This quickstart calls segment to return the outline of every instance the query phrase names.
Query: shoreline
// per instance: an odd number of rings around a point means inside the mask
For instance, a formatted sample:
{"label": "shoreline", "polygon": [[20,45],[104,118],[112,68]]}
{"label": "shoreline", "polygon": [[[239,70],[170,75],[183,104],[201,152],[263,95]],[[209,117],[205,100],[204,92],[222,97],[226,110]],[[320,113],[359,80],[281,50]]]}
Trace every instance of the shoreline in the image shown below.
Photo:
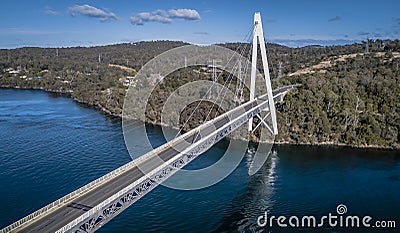
{"label": "shoreline", "polygon": [[[67,91],[65,92],[57,90],[49,90],[42,88],[25,88],[20,86],[14,87],[8,87],[0,86],[0,89],[26,90],[41,91],[49,93],[61,95],[71,99],[75,102],[83,105],[86,107],[94,109],[101,113],[112,117],[116,117],[122,120],[122,114],[118,114],[114,113],[99,103],[93,104],[83,100],[81,100],[72,96],[73,91]],[[296,143],[285,141],[274,141],[274,145],[302,146],[323,147],[351,148],[356,149],[372,149],[394,151],[400,151],[398,149],[391,147],[376,145],[354,145],[342,143],[325,142],[307,143]],[[164,126],[160,123],[154,122],[144,122],[149,125],[161,127]],[[260,141],[251,140],[248,142],[255,143],[260,143]],[[237,140],[242,140],[240,139],[234,139]]]}

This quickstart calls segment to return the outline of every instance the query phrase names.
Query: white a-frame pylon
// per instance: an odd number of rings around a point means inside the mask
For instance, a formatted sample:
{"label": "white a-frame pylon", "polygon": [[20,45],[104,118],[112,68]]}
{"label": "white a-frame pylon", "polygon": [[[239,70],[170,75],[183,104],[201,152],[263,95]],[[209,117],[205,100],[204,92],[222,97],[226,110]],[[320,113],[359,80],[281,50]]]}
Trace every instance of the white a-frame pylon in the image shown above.
{"label": "white a-frame pylon", "polygon": [[[258,43],[259,41],[261,53],[264,73],[265,82],[268,96],[269,105],[269,109],[272,119],[272,133],[277,136],[278,130],[277,126],[275,106],[273,98],[272,89],[271,84],[267,57],[266,53],[266,49],[261,19],[260,13],[256,12],[254,16],[254,28],[253,35],[252,58],[251,76],[250,93],[250,101],[255,99],[255,84],[257,64],[257,59]],[[248,128],[251,133],[253,127],[253,117],[249,121],[249,126]],[[264,120],[258,115],[263,124],[266,124]],[[270,126],[266,125],[268,128]]]}

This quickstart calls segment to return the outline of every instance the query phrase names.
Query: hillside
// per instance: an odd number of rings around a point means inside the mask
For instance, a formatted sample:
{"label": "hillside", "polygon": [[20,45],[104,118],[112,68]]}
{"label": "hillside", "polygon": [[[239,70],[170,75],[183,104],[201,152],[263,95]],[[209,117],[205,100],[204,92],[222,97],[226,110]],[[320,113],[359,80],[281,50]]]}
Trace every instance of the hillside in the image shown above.
{"label": "hillside", "polygon": [[[348,145],[362,147],[400,148],[400,77],[399,64],[400,40],[369,41],[369,53],[364,53],[366,43],[343,46],[291,48],[274,44],[268,44],[268,54],[273,87],[291,84],[303,84],[296,90],[291,92],[286,96],[285,101],[279,108],[278,119],[280,133],[277,138],[277,143]],[[86,48],[82,47],[68,48],[24,48],[9,50],[0,50],[0,86],[11,88],[28,88],[67,93],[76,100],[93,106],[113,115],[121,115],[124,98],[127,88],[124,84],[150,59],[163,52],[187,44],[183,42],[163,41],[153,41]],[[160,88],[157,99],[165,98],[175,86],[190,80],[195,80],[197,76],[183,70],[171,75],[182,77],[179,82],[172,78]],[[159,103],[151,106],[148,122],[158,124]],[[235,50],[241,44],[231,43],[221,45]],[[282,78],[278,80],[279,64],[281,62]],[[193,127],[199,122],[193,121],[189,125]],[[203,112],[209,107],[205,106]]]}

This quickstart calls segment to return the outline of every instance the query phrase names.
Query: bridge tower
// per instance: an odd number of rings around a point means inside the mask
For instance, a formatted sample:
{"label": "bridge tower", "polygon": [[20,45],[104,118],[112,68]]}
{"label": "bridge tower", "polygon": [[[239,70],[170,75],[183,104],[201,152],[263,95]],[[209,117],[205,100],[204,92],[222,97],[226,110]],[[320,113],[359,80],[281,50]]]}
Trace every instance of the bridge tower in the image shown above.
{"label": "bridge tower", "polygon": [[[276,115],[275,107],[273,98],[271,82],[270,81],[270,76],[268,62],[266,53],[266,49],[260,13],[256,12],[254,15],[253,43],[252,46],[252,63],[251,72],[250,95],[250,101],[255,99],[255,88],[256,76],[258,49],[258,42],[259,42],[262,60],[264,73],[264,77],[268,96],[269,107],[269,111],[271,115],[272,119],[272,133],[276,135],[278,134],[278,130],[277,126]],[[250,133],[253,129],[253,118],[250,118],[248,128]],[[259,117],[262,123],[266,124],[264,120],[260,116],[256,116]]]}

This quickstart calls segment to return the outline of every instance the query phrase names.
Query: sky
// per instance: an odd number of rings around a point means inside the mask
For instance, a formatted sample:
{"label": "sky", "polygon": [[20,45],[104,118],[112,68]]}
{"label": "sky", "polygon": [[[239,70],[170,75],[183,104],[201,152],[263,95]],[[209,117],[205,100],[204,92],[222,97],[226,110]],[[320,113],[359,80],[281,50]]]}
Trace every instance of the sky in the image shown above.
{"label": "sky", "polygon": [[172,40],[183,41],[195,44],[210,44],[230,42],[245,42],[250,40],[246,37],[253,26],[253,18],[254,12],[260,12],[262,19],[266,41],[295,47],[318,44],[322,45],[345,44],[362,41],[368,38],[375,39],[400,39],[400,1],[396,0],[245,0],[149,0],[145,1],[123,0],[88,0],[84,1],[64,0],[1,0],[0,27],[0,48],[12,48],[30,46],[47,47],[92,46],[142,41],[159,40]]}

